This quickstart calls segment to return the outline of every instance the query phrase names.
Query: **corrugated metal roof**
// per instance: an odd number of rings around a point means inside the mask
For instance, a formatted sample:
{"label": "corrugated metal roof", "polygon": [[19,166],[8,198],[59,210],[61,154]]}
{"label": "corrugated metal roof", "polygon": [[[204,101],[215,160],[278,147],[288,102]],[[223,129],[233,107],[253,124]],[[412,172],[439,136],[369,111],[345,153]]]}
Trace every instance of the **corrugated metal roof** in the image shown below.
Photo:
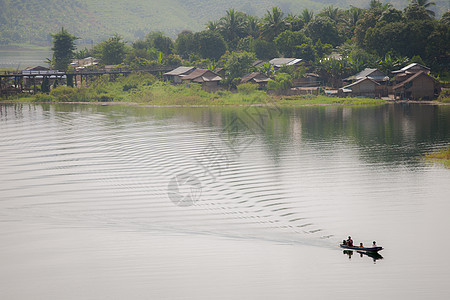
{"label": "corrugated metal roof", "polygon": [[431,69],[427,67],[417,63],[412,63],[399,70],[391,72],[395,74],[396,73],[401,73],[406,71],[410,69],[415,67],[419,67],[421,69],[430,71],[429,70]]}
{"label": "corrugated metal roof", "polygon": [[271,60],[270,59],[269,63],[277,67],[281,67],[287,65],[294,65],[302,61],[302,59],[292,58],[275,58]]}

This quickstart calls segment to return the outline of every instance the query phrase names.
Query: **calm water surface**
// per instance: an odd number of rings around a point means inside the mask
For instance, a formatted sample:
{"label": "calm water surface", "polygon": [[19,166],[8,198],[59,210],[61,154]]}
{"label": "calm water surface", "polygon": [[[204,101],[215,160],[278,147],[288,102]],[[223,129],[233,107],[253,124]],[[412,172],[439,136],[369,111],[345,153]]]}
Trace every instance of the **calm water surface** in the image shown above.
{"label": "calm water surface", "polygon": [[[144,108],[121,106],[62,105],[0,105],[0,299],[383,299],[446,299],[450,291],[450,263],[447,257],[450,202],[450,171],[421,159],[422,154],[446,146],[450,141],[450,107],[395,105],[372,107],[308,107],[275,109],[253,108]],[[385,248],[380,259],[354,254],[348,257],[336,245],[349,234],[358,242],[370,243],[374,239]]]}
{"label": "calm water surface", "polygon": [[48,66],[45,62],[46,59],[52,57],[52,52],[50,49],[46,51],[35,51],[37,50],[23,51],[25,50],[18,51],[0,50],[0,67],[15,68],[13,69],[21,70],[27,67],[42,66],[46,67]]}

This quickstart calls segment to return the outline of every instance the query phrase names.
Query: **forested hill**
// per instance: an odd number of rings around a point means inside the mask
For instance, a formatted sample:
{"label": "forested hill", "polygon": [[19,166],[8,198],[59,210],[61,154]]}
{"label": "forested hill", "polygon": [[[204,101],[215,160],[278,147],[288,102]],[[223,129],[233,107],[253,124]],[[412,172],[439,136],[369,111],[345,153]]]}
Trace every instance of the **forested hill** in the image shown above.
{"label": "forested hill", "polygon": [[[131,41],[144,37],[149,31],[163,31],[166,35],[174,37],[185,28],[195,31],[204,29],[207,21],[216,20],[225,14],[226,9],[233,8],[251,15],[262,16],[271,6],[279,6],[286,14],[290,13],[297,14],[304,8],[316,10],[328,5],[333,5],[347,8],[351,5],[364,8],[368,6],[369,0],[227,0],[122,0],[0,0],[0,45],[12,43],[50,44],[51,40],[50,34],[56,32],[63,26],[71,33],[81,38],[80,43],[98,42],[118,33]],[[432,9],[441,14],[449,8],[449,0],[435,0],[437,5]],[[390,2],[395,6],[404,7],[408,0],[395,0]]]}

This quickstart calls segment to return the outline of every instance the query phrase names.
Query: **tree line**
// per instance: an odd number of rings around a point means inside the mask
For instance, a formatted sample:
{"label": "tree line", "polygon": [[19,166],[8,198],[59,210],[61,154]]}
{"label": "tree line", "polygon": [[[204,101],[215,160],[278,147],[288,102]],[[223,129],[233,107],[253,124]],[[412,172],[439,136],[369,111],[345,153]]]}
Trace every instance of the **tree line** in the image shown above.
{"label": "tree line", "polygon": [[[342,78],[360,71],[367,67],[376,67],[387,73],[411,62],[418,62],[430,67],[435,75],[447,77],[450,60],[450,12],[446,12],[441,18],[437,19],[430,7],[435,4],[426,0],[413,0],[402,10],[397,9],[388,3],[383,3],[377,0],[371,0],[369,7],[364,9],[352,6],[345,10],[332,6],[325,7],[317,13],[305,8],[299,15],[291,14],[285,15],[279,7],[272,7],[261,19],[230,8],[224,16],[217,20],[208,22],[204,30],[199,32],[184,30],[173,40],[160,32],[151,32],[143,39],[128,44],[118,33],[90,49],[69,52],[76,58],[91,56],[99,58],[104,65],[119,65],[135,69],[143,69],[160,65],[185,65],[206,67],[212,69],[223,66],[227,71],[225,84],[233,84],[239,78],[253,70],[252,63],[257,59],[265,61],[277,57],[291,57],[300,58],[308,62],[311,70],[319,74],[332,83],[333,78]],[[274,71],[268,64],[258,70],[269,75]],[[76,39],[67,32],[53,35],[54,43],[59,34],[72,36],[72,43]],[[292,74],[293,70],[284,70],[294,76],[302,76],[298,73]],[[55,67],[59,57],[54,56]]]}

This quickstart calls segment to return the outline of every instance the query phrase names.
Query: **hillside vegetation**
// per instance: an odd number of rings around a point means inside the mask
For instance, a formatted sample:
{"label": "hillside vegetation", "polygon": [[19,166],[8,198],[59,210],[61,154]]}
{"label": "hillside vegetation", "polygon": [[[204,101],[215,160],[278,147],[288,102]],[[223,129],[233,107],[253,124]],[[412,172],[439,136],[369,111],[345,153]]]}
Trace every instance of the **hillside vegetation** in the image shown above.
{"label": "hillside vegetation", "polygon": [[[196,31],[204,29],[207,22],[223,16],[226,10],[233,8],[251,15],[262,16],[273,6],[279,6],[285,14],[291,13],[298,14],[302,9],[307,8],[316,11],[327,5],[331,4],[342,7],[353,5],[360,7],[367,7],[369,1],[353,0],[263,0],[258,1],[240,0],[162,0],[54,0],[0,0],[0,45],[5,45],[13,43],[24,43],[44,45],[49,45],[51,41],[50,33],[54,33],[63,26],[72,33],[81,38],[79,44],[88,44],[104,40],[116,33],[131,41],[142,38],[151,31],[161,31],[173,38],[184,29]],[[434,8],[440,15],[449,8],[449,2],[445,0],[437,0]],[[407,0],[389,1],[395,6],[406,6]]]}

